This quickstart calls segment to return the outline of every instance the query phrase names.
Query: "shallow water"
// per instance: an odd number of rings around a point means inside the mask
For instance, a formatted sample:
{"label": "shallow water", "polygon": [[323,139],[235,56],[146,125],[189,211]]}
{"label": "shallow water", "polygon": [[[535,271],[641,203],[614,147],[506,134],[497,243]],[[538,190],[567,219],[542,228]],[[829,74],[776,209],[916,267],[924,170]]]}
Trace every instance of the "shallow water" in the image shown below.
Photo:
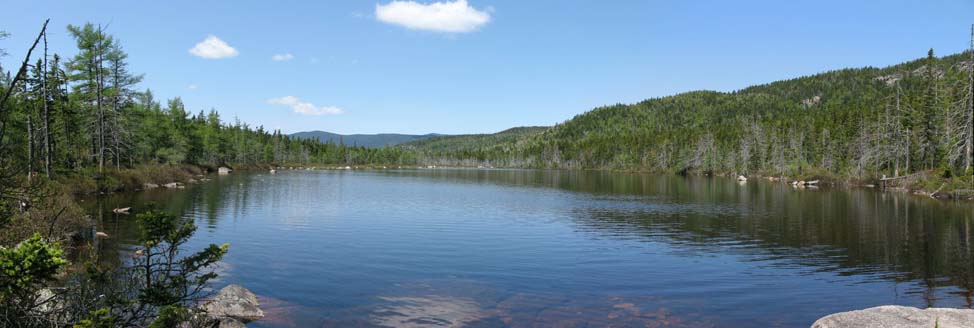
{"label": "shallow water", "polygon": [[102,219],[100,229],[115,237],[98,246],[109,257],[123,258],[135,232],[133,216],[113,215],[110,208],[133,205],[138,212],[147,201],[195,220],[199,228],[189,247],[196,249],[210,243],[231,243],[230,252],[217,269],[222,274],[217,284],[240,283],[258,294],[269,317],[249,325],[255,327],[462,327],[632,327],[806,327],[825,314],[885,304],[971,308],[974,288],[974,208],[970,204],[937,201],[914,196],[845,189],[796,190],[782,184],[755,182],[740,185],[731,179],[568,171],[422,169],[418,170],[286,171],[275,173],[236,173],[182,190],[155,190],[100,199],[92,210]]}

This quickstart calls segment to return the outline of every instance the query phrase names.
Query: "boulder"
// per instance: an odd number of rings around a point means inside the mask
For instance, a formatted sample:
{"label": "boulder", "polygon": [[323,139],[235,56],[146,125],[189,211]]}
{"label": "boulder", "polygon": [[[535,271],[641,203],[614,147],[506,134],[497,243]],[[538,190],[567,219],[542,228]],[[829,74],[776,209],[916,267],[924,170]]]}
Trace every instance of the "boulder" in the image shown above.
{"label": "boulder", "polygon": [[43,314],[57,316],[65,310],[65,303],[63,297],[59,297],[51,288],[42,288],[36,292],[34,302],[39,305],[34,309]]}
{"label": "boulder", "polygon": [[812,324],[811,328],[844,328],[848,327],[865,328],[929,328],[934,327],[945,328],[972,327],[974,323],[974,310],[968,309],[935,308],[921,309],[904,306],[885,305],[861,310],[837,313],[823,317]]}
{"label": "boulder", "polygon": [[224,167],[219,167],[218,170],[218,174],[223,175],[229,174],[232,170],[230,168]]}
{"label": "boulder", "polygon": [[245,324],[239,320],[232,318],[221,318],[218,323],[217,328],[246,328]]}
{"label": "boulder", "polygon": [[159,185],[158,184],[150,183],[145,183],[143,186],[144,189],[154,189],[159,187]]}
{"label": "boulder", "polygon": [[747,177],[743,176],[744,175],[740,175],[737,177],[737,181],[744,182],[748,181],[747,180]]}
{"label": "boulder", "polygon": [[215,317],[202,313],[198,313],[191,316],[188,320],[177,325],[176,328],[199,328],[203,327],[208,328],[246,328],[246,324],[236,319],[224,317]]}
{"label": "boulder", "polygon": [[210,316],[220,318],[231,318],[246,322],[257,320],[264,317],[264,312],[260,309],[258,300],[255,294],[240,285],[230,285],[220,290],[217,295],[203,305],[203,308]]}
{"label": "boulder", "polygon": [[172,183],[167,183],[163,185],[165,188],[176,189],[174,188],[179,188],[181,184],[177,182],[170,182]]}

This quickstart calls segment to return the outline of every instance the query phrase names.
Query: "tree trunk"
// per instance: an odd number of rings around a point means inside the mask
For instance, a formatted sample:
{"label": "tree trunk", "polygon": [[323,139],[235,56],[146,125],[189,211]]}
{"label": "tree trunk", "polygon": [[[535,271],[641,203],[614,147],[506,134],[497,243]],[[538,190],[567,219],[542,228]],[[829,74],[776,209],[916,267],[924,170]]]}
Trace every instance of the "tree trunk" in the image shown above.
{"label": "tree trunk", "polygon": [[47,41],[46,34],[44,34],[44,57],[41,71],[42,87],[43,119],[44,142],[45,164],[44,168],[46,177],[49,179],[51,177],[50,170],[51,168],[52,154],[50,124],[50,111],[48,91],[47,52]]}
{"label": "tree trunk", "polygon": [[34,150],[35,146],[33,129],[32,118],[32,113],[28,113],[27,120],[27,126],[28,148],[27,169],[27,173],[28,181],[30,181],[32,176],[33,171],[34,155]]}
{"label": "tree trunk", "polygon": [[974,148],[974,25],[971,26],[970,57],[970,61],[968,67],[969,78],[968,93],[968,109],[966,115],[967,120],[966,122],[967,138],[965,138],[965,173],[970,170],[972,159],[972,148]]}

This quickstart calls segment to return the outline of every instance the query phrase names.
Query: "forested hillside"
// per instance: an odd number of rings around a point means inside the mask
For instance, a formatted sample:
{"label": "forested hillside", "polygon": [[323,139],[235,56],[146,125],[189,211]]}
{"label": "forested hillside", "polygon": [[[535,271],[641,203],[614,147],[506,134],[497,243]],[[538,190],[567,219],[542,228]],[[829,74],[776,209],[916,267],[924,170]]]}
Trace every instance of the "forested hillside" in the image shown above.
{"label": "forested hillside", "polygon": [[[538,135],[548,129],[547,127],[517,127],[491,134],[479,134],[440,136],[411,142],[403,144],[399,148],[411,152],[423,164],[473,166],[482,165],[491,166],[493,161],[500,158],[508,158],[510,153],[516,150],[520,146],[520,142],[534,136]],[[519,166],[523,163],[516,163],[509,161],[504,161],[497,165],[510,166]]]}
{"label": "forested hillside", "polygon": [[310,139],[317,140],[324,143],[329,143],[370,148],[378,148],[396,145],[413,141],[418,140],[426,139],[438,136],[438,134],[430,134],[416,135],[391,133],[373,134],[351,134],[345,135],[323,131],[304,131],[290,134],[290,137],[300,139]]}
{"label": "forested hillside", "polygon": [[429,161],[462,163],[483,162],[507,166],[563,168],[597,168],[675,172],[701,172],[782,175],[822,174],[848,178],[864,178],[871,175],[901,176],[922,171],[933,171],[947,176],[970,172],[971,164],[974,61],[971,51],[939,58],[930,50],[928,57],[885,68],[844,69],[751,87],[733,92],[698,91],[647,100],[631,105],[621,104],[596,108],[538,134],[526,134],[499,144],[487,136],[452,147],[438,147],[430,143],[411,143],[424,155],[419,158]]}

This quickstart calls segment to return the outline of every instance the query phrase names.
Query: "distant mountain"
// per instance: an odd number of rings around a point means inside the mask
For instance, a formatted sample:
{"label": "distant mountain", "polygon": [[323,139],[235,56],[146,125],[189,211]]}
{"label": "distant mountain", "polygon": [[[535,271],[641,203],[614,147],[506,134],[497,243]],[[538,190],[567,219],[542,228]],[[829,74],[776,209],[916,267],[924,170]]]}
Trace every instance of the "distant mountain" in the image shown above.
{"label": "distant mountain", "polygon": [[360,146],[370,148],[378,148],[400,144],[440,136],[440,134],[411,135],[405,134],[356,134],[344,135],[322,131],[308,131],[294,133],[289,136],[304,139],[316,139],[326,143],[330,142],[337,143],[342,142],[346,145],[353,146]]}
{"label": "distant mountain", "polygon": [[487,149],[491,149],[498,146],[513,144],[519,140],[538,135],[549,129],[549,127],[537,126],[528,126],[524,127],[516,127],[495,133],[489,134],[445,135],[436,136],[432,138],[421,139],[402,144],[402,148],[434,153],[447,153],[481,151]]}

